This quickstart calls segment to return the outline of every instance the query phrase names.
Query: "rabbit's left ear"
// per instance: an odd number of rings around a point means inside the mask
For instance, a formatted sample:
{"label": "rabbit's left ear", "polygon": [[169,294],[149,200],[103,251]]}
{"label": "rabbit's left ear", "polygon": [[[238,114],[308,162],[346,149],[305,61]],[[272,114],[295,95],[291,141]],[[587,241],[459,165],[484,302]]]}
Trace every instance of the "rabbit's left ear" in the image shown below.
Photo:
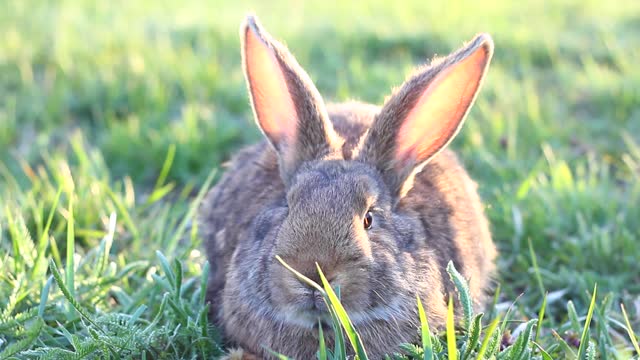
{"label": "rabbit's left ear", "polygon": [[373,164],[380,170],[387,184],[395,195],[399,195],[406,179],[448,144],[455,136],[461,127],[465,117],[475,99],[483,78],[488,68],[493,51],[493,42],[488,34],[480,34],[466,46],[445,58],[420,70],[405,82],[402,87],[389,98],[374,121],[359,155],[359,159]]}
{"label": "rabbit's left ear", "polygon": [[255,16],[248,16],[241,28],[244,70],[257,123],[265,135],[278,153],[280,162],[280,171],[285,184],[302,161],[318,159],[332,151],[336,137],[321,97],[309,77],[285,47],[270,36],[260,25]]}

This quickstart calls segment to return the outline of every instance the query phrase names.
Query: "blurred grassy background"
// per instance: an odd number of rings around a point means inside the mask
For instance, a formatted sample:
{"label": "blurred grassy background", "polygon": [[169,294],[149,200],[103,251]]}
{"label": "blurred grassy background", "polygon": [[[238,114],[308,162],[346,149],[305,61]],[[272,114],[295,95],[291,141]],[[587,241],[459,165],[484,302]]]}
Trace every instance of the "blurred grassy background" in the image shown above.
{"label": "blurred grassy background", "polygon": [[[16,218],[35,239],[41,236],[43,219],[54,202],[57,187],[64,187],[63,203],[76,197],[77,253],[84,254],[101,241],[111,210],[124,219],[112,256],[122,264],[154,258],[146,249],[171,250],[170,257],[201,263],[199,239],[178,248],[170,229],[183,216],[190,203],[188,195],[201,187],[207,174],[243,144],[260,139],[253,123],[240,64],[238,26],[245,13],[254,11],[268,30],[288,45],[328,101],[358,99],[379,104],[412,68],[437,54],[446,54],[480,31],[492,33],[497,48],[485,85],[459,138],[453,144],[480,185],[500,253],[501,301],[510,302],[524,292],[516,307],[526,318],[535,312],[547,290],[556,295],[549,311],[552,326],[566,321],[566,301],[573,300],[582,312],[595,282],[614,299],[629,303],[638,327],[640,307],[640,87],[640,1],[514,1],[509,0],[432,2],[418,1],[254,1],[49,1],[3,0],[0,4],[0,237],[0,256],[6,264],[17,264]],[[68,213],[56,211],[51,236],[63,238]],[[11,274],[0,285],[0,295],[11,292],[19,274]],[[160,170],[173,145],[176,155],[166,173]],[[196,275],[200,268],[190,264],[189,273]],[[172,219],[159,228],[159,219]],[[38,252],[25,244],[25,252]]]}

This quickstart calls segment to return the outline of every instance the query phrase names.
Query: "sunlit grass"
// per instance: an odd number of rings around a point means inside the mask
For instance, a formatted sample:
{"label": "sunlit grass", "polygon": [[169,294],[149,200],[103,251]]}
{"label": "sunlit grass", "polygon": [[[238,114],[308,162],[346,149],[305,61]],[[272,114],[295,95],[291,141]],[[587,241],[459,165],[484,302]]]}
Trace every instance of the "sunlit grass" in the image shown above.
{"label": "sunlit grass", "polygon": [[[405,359],[445,358],[454,348],[461,359],[522,357],[627,359],[637,355],[640,329],[640,137],[640,70],[634,60],[640,57],[640,2],[629,0],[608,2],[576,0],[519,4],[504,0],[481,2],[370,1],[366,2],[221,2],[198,0],[158,2],[149,0],[126,2],[5,0],[0,6],[0,358],[106,358],[213,358],[226,351],[218,333],[208,322],[204,298],[207,268],[194,214],[201,198],[223,170],[220,165],[241,145],[260,139],[252,120],[239,60],[238,24],[246,12],[253,9],[272,33],[286,42],[327,100],[361,99],[378,103],[416,66],[435,54],[445,54],[481,30],[493,34],[497,49],[489,76],[461,134],[452,145],[478,183],[499,249],[497,294],[480,316],[461,286],[467,279],[452,275],[459,292],[450,295],[457,310],[455,333],[429,327],[427,317],[420,317],[420,343],[402,345]],[[343,342],[318,353],[321,358],[342,359],[359,339],[334,297],[334,331]],[[360,356],[365,358],[367,344],[361,344]]]}

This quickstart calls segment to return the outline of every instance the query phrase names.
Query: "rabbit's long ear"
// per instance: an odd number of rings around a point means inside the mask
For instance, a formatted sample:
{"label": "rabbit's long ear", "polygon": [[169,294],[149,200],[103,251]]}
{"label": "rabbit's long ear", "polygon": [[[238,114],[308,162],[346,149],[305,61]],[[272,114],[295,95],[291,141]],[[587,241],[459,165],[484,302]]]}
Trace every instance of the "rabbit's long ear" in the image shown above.
{"label": "rabbit's long ear", "polygon": [[402,196],[406,188],[403,184],[453,139],[461,127],[463,121],[475,98],[488,67],[493,51],[493,42],[488,34],[480,34],[465,46],[452,54],[421,69],[404,83],[387,101],[375,119],[359,154],[359,160],[374,164],[382,174],[388,185],[397,196]]}
{"label": "rabbit's long ear", "polygon": [[286,182],[301,162],[320,158],[331,152],[337,138],[330,122],[322,99],[309,77],[285,47],[270,36],[261,26],[254,16],[248,16],[241,27],[243,64],[255,117],[258,125],[279,154],[281,173]]}

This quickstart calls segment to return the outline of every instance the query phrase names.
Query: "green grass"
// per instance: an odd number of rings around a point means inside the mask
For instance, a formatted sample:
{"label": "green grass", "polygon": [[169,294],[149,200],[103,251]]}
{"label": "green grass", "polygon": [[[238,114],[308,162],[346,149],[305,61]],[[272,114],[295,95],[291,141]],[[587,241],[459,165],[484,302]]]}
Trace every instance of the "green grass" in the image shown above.
{"label": "green grass", "polygon": [[[0,7],[0,358],[77,357],[190,358],[214,357],[222,353],[216,330],[207,323],[203,289],[205,261],[197,228],[191,221],[200,196],[221,173],[214,170],[237,148],[260,138],[252,120],[239,59],[238,26],[244,14],[253,9],[272,33],[287,43],[327,99],[381,102],[393,86],[399,85],[411,68],[435,54],[446,54],[480,30],[493,34],[496,53],[485,85],[460,136],[452,143],[479,184],[499,249],[499,294],[482,319],[479,334],[471,325],[458,330],[455,339],[457,354],[474,359],[479,351],[499,357],[569,358],[594,354],[605,360],[632,358],[640,329],[640,105],[640,2],[577,0],[548,2],[493,0],[486,2],[365,1],[359,2],[216,2],[200,0],[176,1],[51,1],[3,0]],[[429,339],[434,357],[448,354],[446,334]],[[422,358],[423,348],[406,345],[408,357]],[[476,313],[468,314],[466,324],[475,324]]]}

